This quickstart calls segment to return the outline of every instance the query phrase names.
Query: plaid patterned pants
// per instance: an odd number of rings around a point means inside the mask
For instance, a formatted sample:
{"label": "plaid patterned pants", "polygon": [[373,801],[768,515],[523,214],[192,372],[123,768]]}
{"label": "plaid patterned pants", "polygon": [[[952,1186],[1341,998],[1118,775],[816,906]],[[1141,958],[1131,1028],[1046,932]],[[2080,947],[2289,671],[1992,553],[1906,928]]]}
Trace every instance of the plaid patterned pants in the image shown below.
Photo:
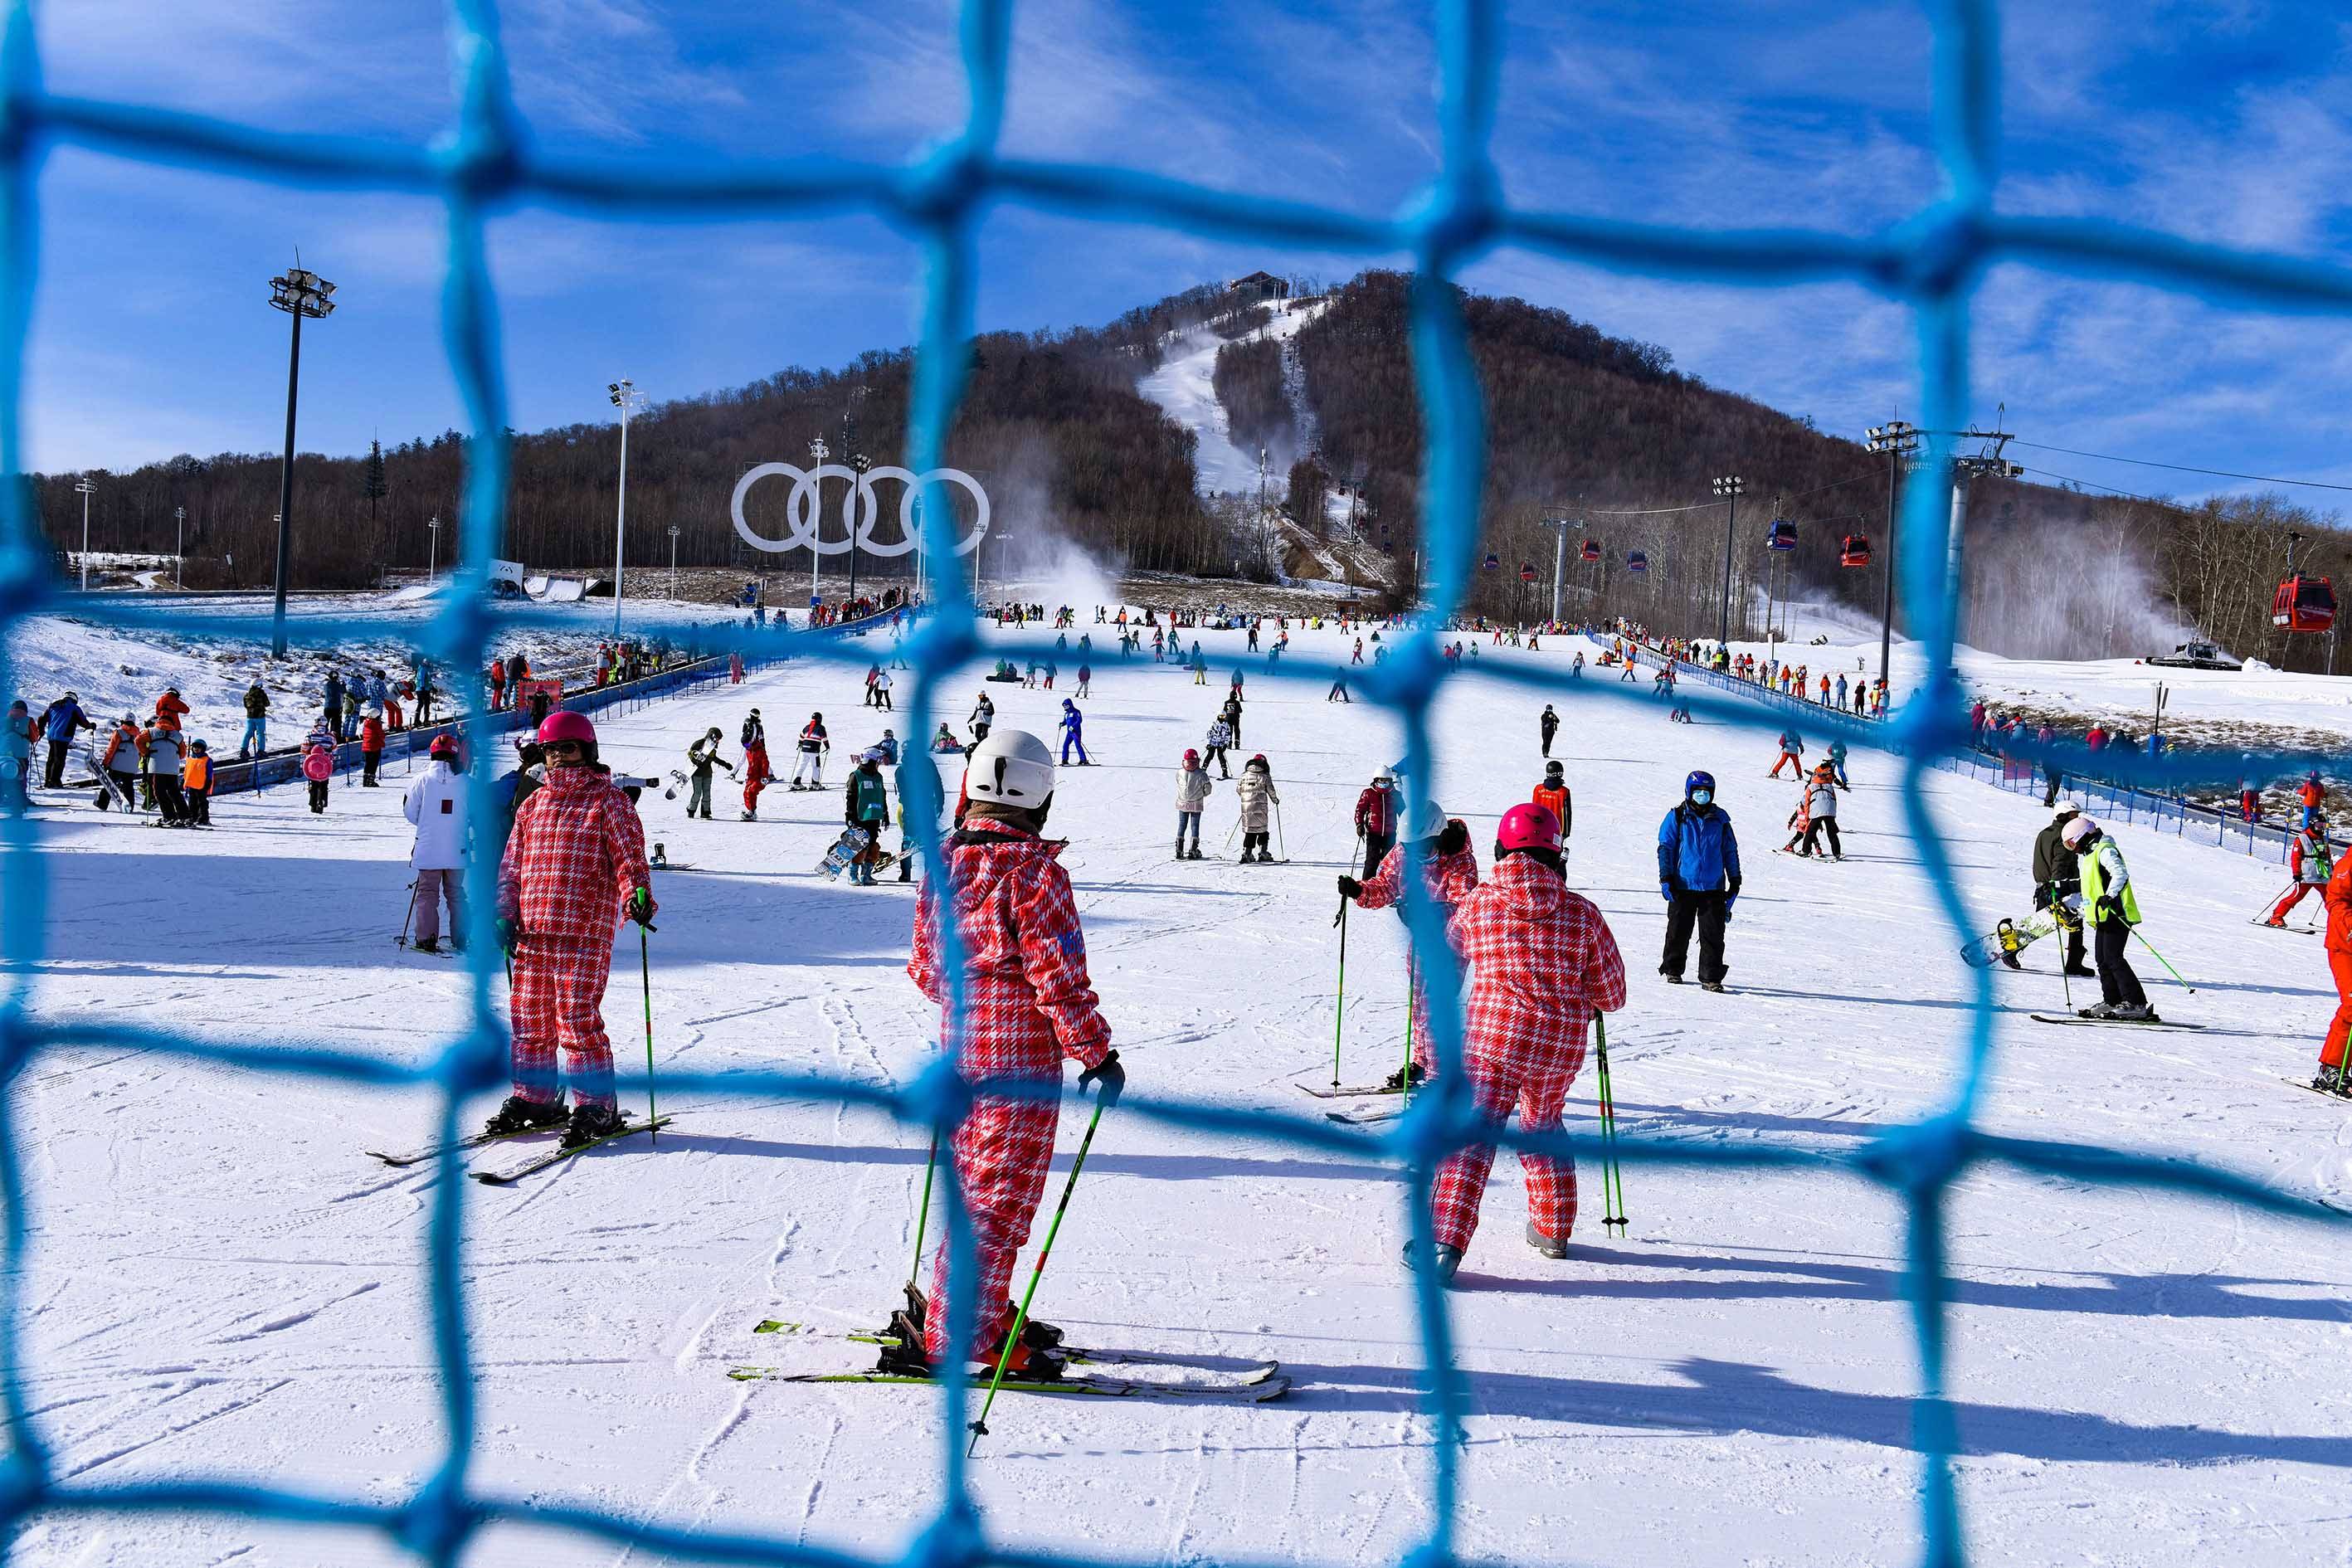
{"label": "plaid patterned pants", "polygon": [[[999,1311],[1006,1299],[1019,1248],[1028,1240],[1034,1215],[1045,1190],[1059,1115],[1059,1105],[982,1096],[952,1141],[952,1158],[974,1226],[979,1273],[979,1309],[972,1360],[992,1358],[1002,1342]],[[928,1355],[935,1366],[945,1360],[950,1308],[948,1243],[944,1235],[936,1252],[925,1327]]]}
{"label": "plaid patterned pants", "polygon": [[[1583,1062],[1584,1050],[1580,1045],[1554,1065],[1536,1065],[1517,1051],[1500,1058],[1471,1054],[1465,1062],[1478,1115],[1498,1124],[1517,1110],[1522,1131],[1551,1131],[1561,1128],[1564,1100]],[[1475,1144],[1456,1152],[1438,1166],[1432,1198],[1436,1243],[1465,1250],[1477,1226],[1481,1200],[1496,1153],[1494,1144]],[[1579,1205],[1573,1160],[1522,1153],[1519,1157],[1525,1178],[1529,1217],[1541,1234],[1562,1240],[1571,1234]]]}
{"label": "plaid patterned pants", "polygon": [[571,939],[530,934],[515,955],[510,998],[514,1092],[541,1104],[560,1098],[556,1052],[560,1045],[575,1101],[611,1108],[615,1102],[613,1053],[600,1011],[609,975],[613,943],[606,938]]}

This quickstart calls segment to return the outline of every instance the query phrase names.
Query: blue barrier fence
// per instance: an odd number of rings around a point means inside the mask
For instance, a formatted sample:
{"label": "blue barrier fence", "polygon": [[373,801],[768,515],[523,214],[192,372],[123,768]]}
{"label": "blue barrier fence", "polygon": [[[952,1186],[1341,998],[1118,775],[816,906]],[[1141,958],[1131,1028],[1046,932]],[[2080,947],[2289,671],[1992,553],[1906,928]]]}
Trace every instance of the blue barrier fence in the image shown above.
{"label": "blue barrier fence", "polygon": [[[1497,246],[1624,272],[1754,287],[1855,281],[1911,308],[1920,345],[1922,427],[1960,429],[1969,410],[1969,298],[1979,276],[2001,260],[2121,279],[2256,308],[2352,316],[2352,271],[2324,262],[2210,245],[2107,221],[2004,213],[1996,204],[2000,46],[1992,0],[1932,0],[1933,137],[1943,192],[1906,222],[1877,233],[1685,229],[1507,205],[1489,149],[1503,46],[1496,0],[1437,0],[1438,174],[1399,215],[1361,215],[1110,166],[1007,156],[999,151],[1012,40],[1010,0],[962,0],[957,16],[967,110],[961,130],[905,165],[744,157],[607,163],[548,150],[528,135],[514,103],[493,0],[451,0],[457,122],[431,145],[268,129],[138,103],[57,95],[44,89],[31,0],[7,0],[1,43],[0,477],[19,472],[41,160],[60,144],[249,180],[431,196],[448,220],[443,334],[468,426],[459,591],[423,627],[353,616],[331,628],[407,639],[453,670],[479,670],[493,626],[479,564],[499,556],[509,479],[508,407],[484,226],[491,211],[533,204],[599,217],[692,222],[874,214],[914,237],[925,264],[905,467],[937,468],[968,372],[981,218],[1001,204],[1339,256],[1411,258],[1410,333],[1423,437],[1423,549],[1433,621],[1450,616],[1476,565],[1485,418],[1454,276]],[[0,817],[0,1070],[10,1090],[0,1121],[0,1405],[9,1445],[0,1467],[0,1531],[43,1514],[182,1510],[375,1531],[426,1564],[454,1565],[486,1523],[515,1520],[688,1561],[843,1568],[1103,1568],[986,1535],[969,1482],[961,1377],[940,1388],[940,1495],[898,1549],[853,1555],[743,1526],[699,1527],[484,1485],[475,1474],[477,1370],[467,1329],[464,1192],[455,1145],[439,1158],[422,1244],[446,1447],[413,1491],[390,1500],[207,1475],[117,1482],[64,1474],[29,1392],[25,1342],[27,1177],[16,1083],[43,1052],[102,1044],[371,1088],[430,1087],[441,1139],[453,1139],[463,1107],[505,1081],[508,1038],[493,993],[488,900],[473,901],[468,1030],[421,1068],[303,1040],[237,1046],[30,1008],[53,868],[26,820]],[[1985,1133],[1972,1115],[1997,1065],[1990,975],[1977,972],[1949,1093],[1933,1113],[1846,1152],[1763,1140],[1733,1147],[1625,1135],[1613,1147],[1627,1163],[1848,1173],[1893,1194],[1904,1214],[1905,1290],[1921,1365],[1913,1400],[1921,1562],[1948,1568],[1968,1556],[1952,1463],[1958,1441],[1945,1389],[1949,1298],[1944,1215],[1954,1184],[1986,1164],[2084,1182],[2183,1192],[2335,1226],[2352,1217],[2263,1183],[2179,1160]],[[1599,1152],[1594,1134],[1487,1128],[1468,1103],[1459,1014],[1436,1007],[1430,1021],[1438,1086],[1380,1138],[1309,1117],[1130,1094],[1120,1116],[1390,1164],[1415,1246],[1433,1246],[1429,1193],[1437,1161],[1472,1141],[1565,1155]],[[1976,932],[1919,779],[1935,759],[1961,748],[1945,506],[1951,438],[1933,435],[1906,503],[1896,569],[1928,673],[1889,731],[1905,756],[1902,810],[1954,942]],[[1423,1352],[1431,1529],[1406,1561],[1433,1566],[1454,1561],[1465,1384],[1441,1289],[1426,1270],[1410,1281]],[[878,1109],[945,1141],[963,1121],[970,1099],[945,1061],[907,1089],[784,1071],[665,1073],[664,1097],[814,1098]],[[937,493],[920,509],[934,618],[910,640],[909,734],[929,733],[936,686],[980,651],[976,618],[958,577],[952,505]],[[1429,710],[1445,672],[1425,627],[1371,671],[1297,657],[1266,678],[1324,684],[1339,675],[1401,716],[1412,791],[1431,792],[1445,764],[1429,747]],[[22,484],[0,483],[0,614],[11,626],[56,597],[53,558]],[[1403,907],[1417,960],[1448,995],[1456,967],[1439,917],[1411,875]],[[1491,665],[1472,678],[1601,710],[1632,694]],[[970,1277],[972,1224],[951,1163],[942,1167],[950,1257]],[[938,864],[937,786],[908,814],[926,864]],[[953,1009],[967,1001],[953,926],[940,933]],[[128,604],[79,609],[134,629],[166,623]],[[1734,722],[1755,722],[1753,709],[1704,691],[1686,699]],[[466,731],[476,755],[497,733],[476,692]],[[854,667],[865,650],[811,639],[806,656]],[[959,1292],[950,1341],[971,1340],[971,1292]],[[220,619],[220,635],[265,635],[267,621]]]}

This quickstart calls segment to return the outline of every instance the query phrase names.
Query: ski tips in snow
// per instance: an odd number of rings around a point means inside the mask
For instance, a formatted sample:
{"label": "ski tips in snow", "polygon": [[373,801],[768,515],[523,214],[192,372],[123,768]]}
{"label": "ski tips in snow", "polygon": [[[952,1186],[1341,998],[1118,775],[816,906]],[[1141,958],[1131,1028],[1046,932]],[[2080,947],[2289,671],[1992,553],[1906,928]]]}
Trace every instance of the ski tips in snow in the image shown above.
{"label": "ski tips in snow", "polygon": [[634,1122],[604,1136],[576,1146],[559,1147],[502,1170],[470,1172],[473,1178],[487,1184],[506,1185],[618,1140],[668,1126],[675,1118],[664,1116],[650,1121]]}

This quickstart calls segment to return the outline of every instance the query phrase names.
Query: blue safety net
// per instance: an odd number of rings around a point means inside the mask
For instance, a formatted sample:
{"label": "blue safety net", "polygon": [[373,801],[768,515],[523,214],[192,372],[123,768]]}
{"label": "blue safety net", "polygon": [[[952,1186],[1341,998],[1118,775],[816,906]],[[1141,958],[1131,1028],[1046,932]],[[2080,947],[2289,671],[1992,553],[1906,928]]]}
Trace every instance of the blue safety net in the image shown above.
{"label": "blue safety net", "polygon": [[[1932,0],[1936,147],[1947,191],[1908,221],[1878,234],[1690,230],[1506,205],[1489,152],[1501,48],[1498,3],[1438,0],[1442,169],[1418,201],[1390,217],[1214,190],[1129,169],[1000,156],[1012,10],[1007,0],[964,0],[958,21],[970,110],[961,133],[905,165],[746,159],[624,168],[536,150],[516,113],[491,0],[452,0],[458,123],[429,148],[252,127],[131,103],[54,96],[43,89],[29,0],[14,0],[0,48],[5,285],[0,325],[0,614],[10,627],[60,598],[22,473],[23,371],[37,251],[37,173],[51,145],[302,186],[429,195],[447,211],[445,342],[470,422],[460,584],[430,620],[304,617],[303,640],[362,633],[408,640],[454,671],[480,671],[493,631],[533,617],[488,607],[483,564],[499,555],[508,483],[507,404],[483,226],[491,211],[528,203],[619,219],[684,221],[875,213],[919,238],[927,265],[906,467],[936,468],[966,375],[981,215],[994,202],[1330,254],[1412,256],[1412,340],[1425,437],[1424,547],[1432,624],[1460,602],[1475,562],[1483,443],[1481,395],[1451,277],[1502,245],[1628,273],[1748,286],[1851,279],[1907,304],[1918,330],[1924,429],[1957,431],[1969,407],[1969,296],[1986,268],[2005,258],[2282,311],[2352,314],[2352,272],[2314,262],[2200,244],[2111,222],[2007,215],[1996,210],[1999,46],[1990,0]],[[499,963],[488,899],[474,900],[469,1030],[422,1067],[300,1042],[234,1046],[30,1011],[27,992],[45,947],[47,872],[25,820],[0,821],[0,1065],[10,1091],[0,1126],[5,1258],[0,1260],[0,1387],[10,1447],[0,1470],[0,1535],[43,1513],[194,1510],[299,1525],[375,1529],[432,1564],[454,1563],[485,1523],[530,1522],[694,1561],[840,1568],[1079,1563],[986,1537],[966,1481],[970,1389],[942,1387],[940,1503],[898,1553],[860,1557],[757,1532],[665,1525],[594,1506],[533,1500],[475,1484],[475,1371],[467,1352],[461,1166],[443,1152],[423,1239],[447,1451],[411,1497],[390,1503],[200,1477],[112,1485],[61,1477],[27,1395],[23,1336],[27,1194],[16,1084],[40,1052],[108,1044],[388,1090],[426,1085],[439,1091],[439,1138],[454,1140],[463,1102],[505,1084],[509,1037],[491,985]],[[1841,1172],[1887,1190],[1906,1213],[1906,1291],[1920,1357],[1914,1406],[1922,1558],[1937,1568],[1965,1561],[1946,1368],[1946,1205],[1956,1181],[1987,1163],[2060,1178],[2194,1193],[2269,1213],[2343,1225],[2347,1215],[2248,1179],[2181,1161],[1984,1133],[1971,1117],[1995,1064],[1990,974],[1977,971],[1972,1008],[1942,1109],[1853,1152],[1617,1139],[1625,1163]],[[1922,777],[1969,741],[1951,658],[1956,609],[1942,483],[1908,486],[1897,568],[1929,674],[1888,725],[1814,716],[1847,741],[1901,752],[1905,818],[1957,941],[1974,933]],[[1433,1245],[1428,1196],[1436,1163],[1469,1142],[1591,1157],[1597,1135],[1483,1127],[1464,1091],[1459,1011],[1438,1006],[1431,1020],[1439,1079],[1385,1136],[1308,1118],[1132,1095],[1120,1109],[1173,1127],[1392,1163],[1419,1247]],[[1376,669],[1343,672],[1404,724],[1411,790],[1424,796],[1445,764],[1429,747],[1428,710],[1447,679],[1510,683],[1590,709],[1638,699],[1517,668],[1447,672],[1427,623]],[[969,1095],[944,1063],[902,1091],[825,1074],[665,1072],[664,1096],[824,1099],[873,1107],[944,1140],[968,1110]],[[1465,1379],[1455,1368],[1444,1297],[1425,1270],[1412,1279],[1424,1348],[1433,1526],[1412,1559],[1434,1564],[1453,1558]],[[981,650],[974,608],[960,580],[949,504],[922,507],[931,613],[909,639],[911,736],[929,734],[935,683]],[[1436,910],[1407,876],[1407,927],[1438,996],[1455,970]],[[2213,767],[2182,754],[2137,763],[2102,756],[2101,773],[2122,783],[2190,783]],[[1769,706],[1699,689],[1685,700],[1726,722],[1775,726]],[[2309,757],[2232,753],[2220,773],[2299,777]],[[968,1279],[973,1236],[945,1163],[949,1242]],[[863,665],[862,648],[794,636],[793,656]],[[159,626],[158,614],[75,599],[75,616]],[[1269,679],[1328,683],[1342,668],[1298,657]],[[476,684],[470,750],[481,757],[505,717],[487,715]],[[1931,480],[1949,473],[1951,437],[1929,434],[1922,457]],[[917,805],[908,815],[929,865],[938,813]],[[631,629],[706,637],[709,626],[645,616]],[[224,635],[267,636],[267,619],[208,622]],[[951,1342],[970,1342],[971,1292],[960,1292]]]}

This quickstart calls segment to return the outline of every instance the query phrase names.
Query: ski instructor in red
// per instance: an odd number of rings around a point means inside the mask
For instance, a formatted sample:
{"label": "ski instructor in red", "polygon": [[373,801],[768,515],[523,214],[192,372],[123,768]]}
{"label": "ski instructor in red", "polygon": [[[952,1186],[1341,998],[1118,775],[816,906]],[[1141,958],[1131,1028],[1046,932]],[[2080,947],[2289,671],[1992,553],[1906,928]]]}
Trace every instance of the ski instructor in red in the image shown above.
{"label": "ski instructor in red", "polygon": [[[519,806],[499,872],[498,935],[511,962],[513,1092],[485,1130],[499,1134],[567,1124],[564,1145],[574,1148],[622,1131],[627,1123],[615,1104],[613,1053],[600,1011],[609,975],[614,931],[623,916],[648,925],[655,913],[641,819],[598,758],[594,727],[584,715],[560,710],[550,714],[536,732],[546,763],[544,782]],[[574,1098],[568,1117],[556,1072],[559,1046]]]}
{"label": "ski instructor in red", "polygon": [[[1627,981],[1617,943],[1597,906],[1566,888],[1559,822],[1546,807],[1526,803],[1507,810],[1499,826],[1491,873],[1454,910],[1448,934],[1469,973],[1463,1059],[1476,1114],[1498,1127],[1517,1110],[1523,1132],[1559,1131],[1565,1097],[1585,1059],[1587,1029],[1596,1014],[1623,1007]],[[1449,1283],[1474,1234],[1496,1147],[1486,1142],[1457,1150],[1437,1167],[1432,1195],[1437,1278]],[[1576,1176],[1572,1161],[1523,1152],[1529,1244],[1547,1258],[1562,1258],[1577,1214]]]}
{"label": "ski instructor in red", "polygon": [[[1080,1087],[1100,1082],[1106,1101],[1115,1100],[1125,1079],[1088,974],[1084,942],[1067,874],[1056,862],[1062,846],[1041,838],[1055,787],[1055,763],[1044,741],[1018,729],[996,729],[973,749],[963,782],[969,806],[943,847],[944,877],[962,951],[966,1016],[955,1017],[935,926],[942,875],[926,875],[919,896],[909,975],[926,996],[942,1005],[941,1043],[965,1081],[1013,1079],[1057,1082],[1064,1056],[1081,1063]],[[1045,1189],[1059,1112],[1058,1103],[982,1095],[951,1141],[952,1158],[974,1227],[979,1272],[977,1332],[968,1358],[992,1370],[1013,1320],[1008,1283]],[[949,1355],[950,1262],[944,1238],[935,1253],[930,1298],[912,1300],[898,1324],[907,1340],[919,1327],[924,1354],[885,1353],[885,1369],[927,1374]],[[1032,1320],[1013,1352],[1006,1375],[1036,1379],[1060,1376],[1059,1330]]]}

